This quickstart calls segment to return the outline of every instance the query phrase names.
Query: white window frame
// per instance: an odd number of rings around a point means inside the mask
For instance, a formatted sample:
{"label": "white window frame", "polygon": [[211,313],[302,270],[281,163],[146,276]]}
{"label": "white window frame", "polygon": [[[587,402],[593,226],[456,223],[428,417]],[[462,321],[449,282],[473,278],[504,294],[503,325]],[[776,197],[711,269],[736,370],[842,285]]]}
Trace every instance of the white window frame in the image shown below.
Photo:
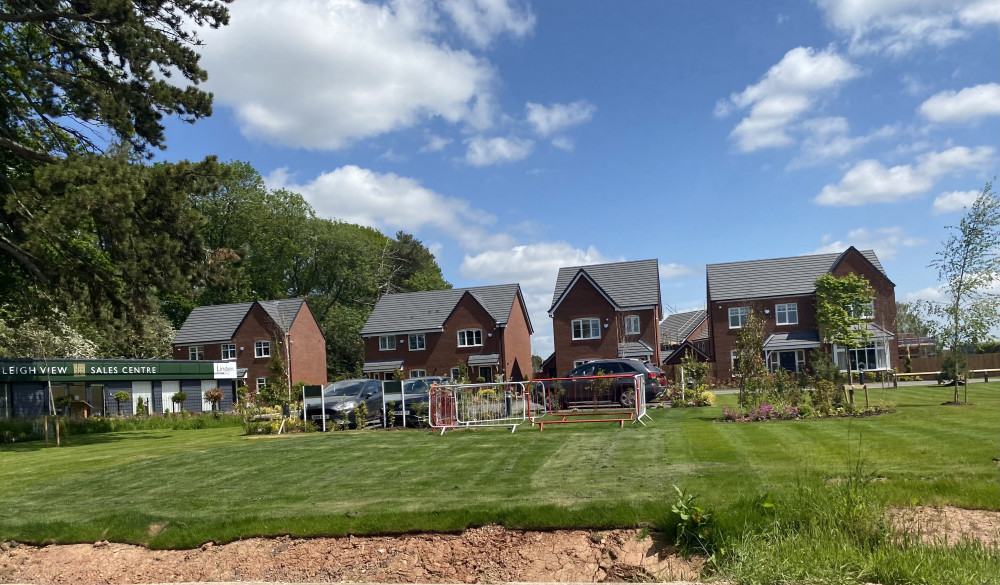
{"label": "white window frame", "polygon": [[222,360],[237,360],[236,343],[224,343],[220,345],[220,355]]}
{"label": "white window frame", "polygon": [[465,329],[457,331],[458,347],[474,347],[483,345],[483,340],[482,329],[473,329]]}
{"label": "white window frame", "polygon": [[629,315],[625,317],[625,335],[640,335],[640,319],[638,315]]}
{"label": "white window frame", "polygon": [[[600,319],[596,318],[583,318],[579,319],[575,319],[571,321],[571,330],[572,340],[589,340],[601,338],[601,330]],[[586,323],[590,330],[590,336],[584,336],[584,324]],[[577,332],[579,324],[579,336]]]}
{"label": "white window frame", "polygon": [[412,333],[408,335],[408,346],[410,351],[422,351],[426,349],[426,339],[424,333]]}
{"label": "white window frame", "polygon": [[[729,329],[739,329],[744,325],[749,314],[749,307],[743,306],[745,307],[731,307],[728,309],[729,325]],[[734,327],[733,322],[734,315],[737,319],[738,324]]]}
{"label": "white window frame", "polygon": [[460,373],[460,368],[458,367],[452,367],[450,371],[450,376],[452,380],[453,381],[457,381],[459,377]]}
{"label": "white window frame", "polygon": [[409,378],[413,378],[426,377],[427,373],[426,369],[411,369],[409,372]]}
{"label": "white window frame", "polygon": [[[775,313],[776,325],[781,326],[798,324],[798,318],[797,303],[780,303],[775,305]],[[789,314],[794,315],[794,320],[789,320]]]}
{"label": "white window frame", "polygon": [[[833,352],[834,360],[842,372],[846,372],[849,364],[849,353],[855,352],[855,363],[858,363],[857,356],[857,352],[865,351],[866,355],[866,366],[865,371],[878,371],[888,369],[888,360],[887,349],[885,344],[877,342],[873,340],[866,346],[855,348],[847,348],[836,345],[833,346]],[[876,361],[875,368],[868,367],[867,352],[870,350],[874,350]],[[860,371],[856,369],[852,371]]]}
{"label": "white window frame", "polygon": [[599,358],[584,358],[586,359],[582,359],[574,360],[573,367],[574,369],[589,362],[594,361]]}
{"label": "white window frame", "polygon": [[379,351],[390,351],[395,349],[396,343],[396,339],[394,335],[384,335],[379,337]]}
{"label": "white window frame", "polygon": [[271,357],[270,348],[270,340],[259,340],[255,342],[254,348],[255,354],[255,358],[267,358]]}
{"label": "white window frame", "polygon": [[204,360],[204,345],[198,345],[196,346],[189,346],[189,360]]}
{"label": "white window frame", "polygon": [[737,368],[737,358],[738,350],[731,350],[730,354],[731,360],[731,371],[733,376],[738,376],[739,374]]}
{"label": "white window frame", "polygon": [[255,381],[256,387],[256,391],[259,392],[264,389],[267,385],[268,379],[267,377],[257,377]]}

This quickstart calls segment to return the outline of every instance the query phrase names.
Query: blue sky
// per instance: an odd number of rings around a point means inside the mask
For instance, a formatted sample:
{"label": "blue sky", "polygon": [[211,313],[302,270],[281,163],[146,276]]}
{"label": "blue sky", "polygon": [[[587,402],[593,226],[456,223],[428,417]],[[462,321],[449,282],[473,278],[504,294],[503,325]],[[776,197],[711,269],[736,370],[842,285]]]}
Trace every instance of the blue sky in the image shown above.
{"label": "blue sky", "polygon": [[998,172],[1000,127],[1000,0],[818,0],[811,2],[630,1],[404,0],[380,3],[351,0],[236,0],[228,28],[202,32],[202,59],[215,100],[213,117],[192,125],[170,122],[166,158],[171,160],[216,154],[223,160],[247,160],[274,186],[299,191],[322,216],[414,233],[435,252],[446,279],[458,286],[521,282],[535,327],[533,352],[545,356],[552,350],[551,323],[546,313],[559,266],[657,257],[661,266],[662,297],[668,313],[704,306],[705,264],[843,250],[849,245],[875,249],[903,301],[938,296],[936,276],[927,266],[963,206]]}

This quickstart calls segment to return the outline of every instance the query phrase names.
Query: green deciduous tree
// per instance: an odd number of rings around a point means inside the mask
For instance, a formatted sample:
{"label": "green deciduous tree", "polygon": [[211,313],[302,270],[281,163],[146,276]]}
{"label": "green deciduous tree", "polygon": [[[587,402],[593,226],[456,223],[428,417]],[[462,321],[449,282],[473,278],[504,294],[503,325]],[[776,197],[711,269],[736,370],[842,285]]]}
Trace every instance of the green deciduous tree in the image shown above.
{"label": "green deciduous tree", "polygon": [[921,306],[927,314],[936,319],[936,333],[948,349],[954,364],[954,402],[959,402],[958,379],[968,368],[965,348],[986,337],[991,329],[1000,321],[1000,296],[992,289],[1000,280],[1000,200],[994,191],[991,183],[987,183],[957,226],[949,226],[950,234],[930,266],[937,270],[945,299],[941,301],[922,300]]}
{"label": "green deciduous tree", "polygon": [[[839,278],[831,274],[824,274],[815,280],[816,292],[816,319],[821,340],[828,345],[835,345],[849,349],[865,346],[870,342],[872,336],[865,326],[868,320],[865,308],[874,302],[875,293],[866,278],[850,273]],[[848,357],[847,364],[849,384],[851,382],[851,365]]]}
{"label": "green deciduous tree", "polygon": [[922,337],[926,337],[931,335],[934,327],[933,323],[926,319],[915,303],[911,303],[896,301],[896,329],[898,333],[907,333]]}
{"label": "green deciduous tree", "polygon": [[736,373],[739,377],[739,403],[741,416],[744,409],[752,409],[757,407],[768,389],[768,372],[764,357],[764,321],[758,307],[751,305],[746,319],[737,334],[736,345]]}

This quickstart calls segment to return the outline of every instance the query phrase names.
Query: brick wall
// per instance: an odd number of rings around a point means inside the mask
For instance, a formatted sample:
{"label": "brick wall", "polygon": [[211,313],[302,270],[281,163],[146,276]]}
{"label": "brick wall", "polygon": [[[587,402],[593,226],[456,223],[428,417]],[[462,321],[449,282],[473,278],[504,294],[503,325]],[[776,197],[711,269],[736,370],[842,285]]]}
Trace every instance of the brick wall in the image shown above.
{"label": "brick wall", "polygon": [[532,376],[530,333],[526,311],[520,293],[515,298],[507,325],[503,330],[503,369],[504,378],[508,380],[530,380]]}
{"label": "brick wall", "polygon": [[326,343],[322,333],[307,303],[303,304],[291,328],[289,337],[290,343],[291,362],[289,371],[291,383],[304,382],[310,385],[325,385],[327,381]]}
{"label": "brick wall", "polygon": [[[740,328],[729,329],[729,308],[742,307],[755,307],[764,319],[764,338],[775,332],[807,331],[816,329],[814,295],[805,295],[763,299],[732,301],[712,302],[709,311],[710,326],[714,333],[714,346],[717,374],[721,378],[732,378],[731,351],[736,349],[736,341]],[[797,303],[798,325],[776,325],[775,304]],[[770,313],[764,314],[765,309]]]}

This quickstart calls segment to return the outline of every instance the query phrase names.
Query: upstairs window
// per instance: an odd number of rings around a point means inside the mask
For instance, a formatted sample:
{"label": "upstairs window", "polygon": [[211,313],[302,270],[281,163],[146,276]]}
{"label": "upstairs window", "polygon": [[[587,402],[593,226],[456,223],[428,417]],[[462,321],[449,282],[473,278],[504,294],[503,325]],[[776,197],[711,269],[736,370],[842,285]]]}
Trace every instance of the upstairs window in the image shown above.
{"label": "upstairs window", "polygon": [[482,333],[482,329],[466,329],[458,331],[458,346],[460,347],[483,346]]}
{"label": "upstairs window", "polygon": [[599,319],[592,318],[580,319],[572,320],[571,324],[572,328],[572,340],[600,339],[600,324]]}
{"label": "upstairs window", "polygon": [[728,309],[729,321],[729,329],[740,328],[744,325],[749,313],[749,307],[734,307]]}
{"label": "upstairs window", "polygon": [[414,351],[423,350],[426,348],[425,341],[425,334],[421,333],[416,333],[408,335],[409,343],[409,350]]}
{"label": "upstairs window", "polygon": [[628,335],[636,335],[640,334],[640,318],[636,315],[630,315],[625,318],[625,333]]}
{"label": "upstairs window", "polygon": [[777,325],[791,325],[798,324],[797,303],[789,303],[785,304],[775,304],[776,322]]}
{"label": "upstairs window", "polygon": [[236,345],[232,343],[226,344],[221,344],[221,360],[235,360],[237,357],[236,349]]}
{"label": "upstairs window", "polygon": [[848,313],[853,317],[861,319],[870,320],[874,318],[874,304],[872,301],[857,307],[851,306],[848,307]]}
{"label": "upstairs window", "polygon": [[204,346],[189,346],[189,360],[204,360]]}
{"label": "upstairs window", "polygon": [[255,358],[265,358],[270,357],[270,341],[264,340],[260,341],[255,341]]}
{"label": "upstairs window", "polygon": [[390,335],[388,336],[379,336],[379,351],[389,351],[395,349],[395,337]]}

